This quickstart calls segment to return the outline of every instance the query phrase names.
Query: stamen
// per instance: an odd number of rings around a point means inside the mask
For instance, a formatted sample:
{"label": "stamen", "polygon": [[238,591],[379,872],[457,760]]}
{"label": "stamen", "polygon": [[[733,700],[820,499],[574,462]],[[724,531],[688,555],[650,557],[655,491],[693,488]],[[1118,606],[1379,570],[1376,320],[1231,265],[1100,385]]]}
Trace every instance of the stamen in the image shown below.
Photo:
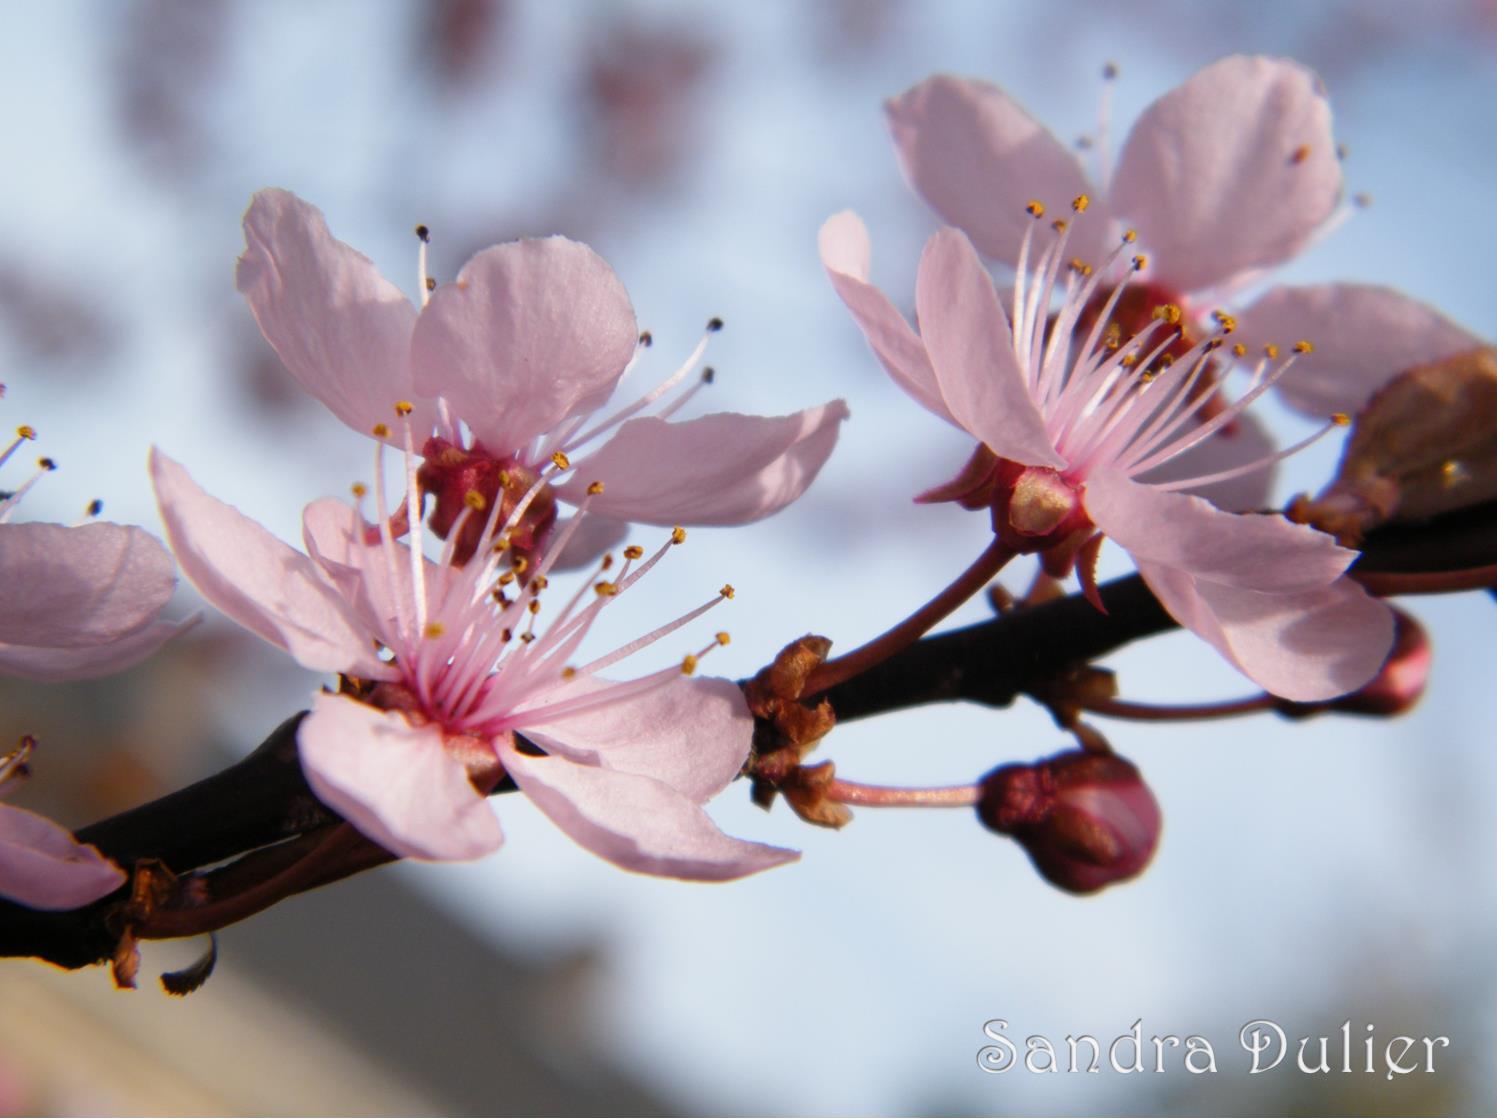
{"label": "stamen", "polygon": [[428,274],[428,248],[430,240],[430,230],[425,224],[418,224],[415,228],[415,233],[419,240],[418,257],[418,288],[420,292],[421,304],[423,308],[429,303],[430,294],[436,287],[435,281]]}

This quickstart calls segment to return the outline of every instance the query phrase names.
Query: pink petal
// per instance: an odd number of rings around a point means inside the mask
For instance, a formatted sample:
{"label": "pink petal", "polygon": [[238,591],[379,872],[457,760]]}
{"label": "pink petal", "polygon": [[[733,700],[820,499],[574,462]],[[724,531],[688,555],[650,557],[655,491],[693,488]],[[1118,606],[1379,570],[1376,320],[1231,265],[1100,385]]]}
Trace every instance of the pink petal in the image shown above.
{"label": "pink petal", "polygon": [[821,228],[818,239],[822,261],[840,298],[847,306],[881,363],[897,384],[932,413],[954,423],[944,401],[923,343],[902,315],[884,294],[868,282],[870,246],[866,228],[855,212],[844,211],[828,219]]}
{"label": "pink petal", "polygon": [[[1250,412],[1242,412],[1226,427],[1172,459],[1141,476],[1138,481],[1150,485],[1205,476],[1262,460],[1276,452],[1276,443],[1263,424]],[[1207,499],[1218,508],[1232,513],[1268,508],[1277,465],[1271,464],[1246,474],[1192,488],[1186,492]]]}
{"label": "pink petal", "polygon": [[0,642],[58,647],[88,646],[106,643],[146,625],[163,609],[175,586],[175,568],[170,555],[155,538],[140,529],[107,523],[90,523],[75,527],[40,523],[0,524]]}
{"label": "pink petal", "polygon": [[153,622],[104,644],[69,647],[34,646],[0,644],[0,675],[42,682],[89,679],[110,675],[132,667],[156,651],[168,640],[194,625],[199,619],[195,616],[181,622]]}
{"label": "pink petal", "polygon": [[203,492],[180,465],[153,447],[150,465],[167,535],[182,570],[208,600],[234,621],[290,653],[302,666],[321,672],[349,672],[373,678],[387,677],[389,669],[374,655],[366,629],[307,557],[285,545],[239,511]]}
{"label": "pink petal", "polygon": [[693,799],[650,777],[574,763],[563,757],[529,757],[504,744],[500,753],[507,771],[536,805],[572,838],[595,854],[630,871],[686,879],[719,881],[742,877],[799,858],[796,852],[732,838],[722,833]]}
{"label": "pink petal", "polygon": [[0,805],[0,896],[38,910],[73,910],[111,893],[126,881],[124,872],[92,846],[79,843],[70,832],[42,816],[14,806]]}
{"label": "pink petal", "polygon": [[[554,571],[568,571],[591,565],[610,549],[622,543],[627,536],[631,526],[626,522],[589,512],[583,515],[583,522],[572,534],[552,566]],[[557,538],[566,530],[574,518],[560,518],[553,529]]]}
{"label": "pink petal", "polygon": [[237,289],[245,295],[263,333],[297,381],[352,428],[368,435],[377,422],[394,423],[393,405],[401,399],[417,406],[410,420],[418,436],[431,429],[435,416],[434,404],[417,397],[409,364],[410,338],[417,314],[409,299],[382,275],[368,258],[332,236],[320,211],[285,190],[271,189],[256,193],[244,218],[246,248],[237,265]]}
{"label": "pink petal", "polygon": [[917,282],[917,309],[922,335],[946,403],[955,422],[987,445],[998,456],[1027,465],[1061,467],[1065,465],[1046,432],[1043,418],[1030,397],[1029,387],[1015,355],[1012,336],[992,282],[965,234],[946,228],[931,236],[922,255]]}
{"label": "pink petal", "polygon": [[608,398],[637,343],[636,319],[623,285],[605,261],[585,245],[559,237],[512,242],[482,250],[465,265],[454,283],[439,287],[420,316],[413,339],[412,356],[418,389],[428,395],[445,397],[478,439],[497,454],[518,450],[568,416],[596,408]]}
{"label": "pink petal", "polygon": [[683,422],[671,422],[652,417],[629,420],[597,451],[575,464],[570,480],[556,489],[561,499],[579,504],[592,481],[603,481],[605,492],[592,498],[588,509],[616,519],[658,524],[732,525],[746,523],[766,517],[798,498],[812,482],[834,447],[840,423],[849,415],[845,404],[839,400],[786,416],[765,417],[722,412]]}
{"label": "pink petal", "polygon": [[1083,498],[1087,513],[1096,526],[1132,555],[1136,562],[1168,566],[1196,577],[1249,590],[1282,593],[1314,589],[1334,581],[1357,554],[1338,546],[1331,536],[1276,515],[1226,513],[1197,497],[1163,491],[1132,481],[1117,471],[1101,471],[1086,481]]}
{"label": "pink petal", "polygon": [[346,697],[321,693],[298,731],[299,753],[308,782],[320,800],[339,813],[368,838],[401,857],[446,861],[472,859],[496,850],[503,842],[502,830],[486,799],[472,787],[462,762],[445,748],[441,729],[433,724],[413,727],[402,713],[381,711]]}
{"label": "pink petal", "polygon": [[[1095,194],[1074,155],[1000,88],[985,82],[938,74],[886,103],[886,115],[905,174],[915,188],[945,221],[965,231],[985,256],[1016,265],[1024,229],[1034,221],[1025,210],[1026,202],[1035,199],[1060,212],[1079,194]],[[1107,226],[1102,200],[1095,197],[1088,219],[1073,231],[1074,253],[1089,261],[1095,259]]]}
{"label": "pink petal", "polygon": [[[548,752],[580,763],[653,778],[702,804],[737,777],[748,755],[755,726],[739,687],[730,680],[682,677],[679,681],[624,700],[549,723],[519,728],[523,734]],[[572,685],[572,694],[586,694],[611,686],[607,681],[591,679]]]}
{"label": "pink petal", "polygon": [[1331,127],[1331,111],[1315,74],[1293,62],[1262,57],[1232,56],[1207,67],[1151,105],[1137,121],[1123,149],[1111,189],[1112,207],[1136,226],[1153,259],[1151,275],[1184,293],[1228,284],[1237,276],[1286,261],[1305,246],[1338,205],[1343,180]]}
{"label": "pink petal", "polygon": [[1138,569],[1172,617],[1214,646],[1251,679],[1274,695],[1303,703],[1330,699],[1361,687],[1379,672],[1393,640],[1392,611],[1353,582],[1344,578],[1326,586],[1289,594],[1269,594],[1193,579],[1185,572],[1141,561]]}
{"label": "pink petal", "polygon": [[1302,338],[1313,342],[1313,352],[1297,361],[1295,367],[1278,382],[1277,388],[1288,405],[1312,415],[1327,417],[1339,411],[1354,415],[1378,389],[1400,372],[1477,348],[1486,343],[1433,308],[1388,287],[1356,284],[1330,284],[1317,286],[1272,288],[1241,315],[1242,332],[1252,354],[1257,354],[1265,342],[1285,348]]}

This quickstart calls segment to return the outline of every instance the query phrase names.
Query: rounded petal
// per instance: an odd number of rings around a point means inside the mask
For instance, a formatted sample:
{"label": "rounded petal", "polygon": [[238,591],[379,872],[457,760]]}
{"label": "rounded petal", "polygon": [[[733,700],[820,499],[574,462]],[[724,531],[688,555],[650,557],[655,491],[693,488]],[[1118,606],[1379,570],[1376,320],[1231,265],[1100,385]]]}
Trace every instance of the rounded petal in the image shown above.
{"label": "rounded petal", "polygon": [[237,510],[203,492],[180,464],[152,448],[150,466],[167,535],[183,572],[211,603],[236,622],[291,654],[302,666],[321,672],[350,672],[375,679],[388,676],[388,669],[374,654],[365,627],[322,576],[312,560],[284,544]]}
{"label": "rounded petal", "polygon": [[[1055,208],[1066,207],[1078,194],[1095,194],[1073,154],[995,84],[937,74],[886,103],[886,115],[906,177],[943,220],[965,231],[985,255],[1014,266],[1025,229],[1033,220],[1024,208],[1033,199]],[[1100,199],[1093,199],[1092,219],[1072,231],[1075,254],[1092,261],[1107,226]]]}
{"label": "rounded petal", "polygon": [[263,333],[297,381],[351,427],[367,435],[376,423],[393,424],[393,406],[402,399],[415,405],[411,425],[418,434],[430,430],[436,415],[434,403],[417,397],[409,362],[410,341],[417,314],[409,299],[363,255],[331,235],[322,212],[285,190],[270,189],[256,193],[244,218],[246,248],[236,267],[236,287],[245,295]]}
{"label": "rounded petal", "polygon": [[114,891],[126,881],[124,872],[92,846],[79,843],[69,831],[42,816],[14,806],[0,805],[0,897],[41,910],[66,910],[81,907]]}
{"label": "rounded petal", "polygon": [[321,693],[297,732],[300,755],[307,781],[320,800],[343,816],[368,838],[401,857],[446,861],[476,858],[497,849],[504,842],[500,826],[485,798],[470,784],[463,763],[445,748],[441,729],[433,724],[414,728],[402,713],[382,711],[348,698]]}
{"label": "rounded petal", "polygon": [[41,523],[0,524],[0,642],[67,648],[107,643],[144,626],[159,614],[175,587],[175,567],[169,554],[155,538],[138,528],[108,523],[91,523],[74,527]]}
{"label": "rounded petal", "polygon": [[1301,358],[1276,386],[1288,405],[1314,416],[1328,417],[1337,412],[1355,414],[1377,390],[1399,373],[1413,367],[1445,359],[1484,345],[1484,341],[1427,305],[1384,286],[1353,284],[1329,284],[1304,287],[1279,286],[1268,291],[1241,315],[1242,331],[1251,353],[1258,353],[1266,342],[1285,347],[1302,338],[1313,342],[1313,352]]}
{"label": "rounded petal", "polygon": [[1342,175],[1331,126],[1331,112],[1317,76],[1288,60],[1235,55],[1212,64],[1152,104],[1137,121],[1121,153],[1110,192],[1113,210],[1135,224],[1153,259],[1152,274],[1161,282],[1186,293],[1229,283],[1234,277],[1285,261],[1304,247],[1334,211],[1342,191]]}
{"label": "rounded petal", "polygon": [[[1142,483],[1148,485],[1203,477],[1260,461],[1273,455],[1276,449],[1274,439],[1253,413],[1243,411],[1228,425],[1206,439],[1140,477]],[[1190,488],[1189,493],[1208,500],[1219,509],[1235,513],[1269,507],[1277,463],[1270,463],[1248,473]]]}
{"label": "rounded petal", "polygon": [[773,514],[799,497],[812,482],[834,447],[840,423],[849,416],[845,404],[839,400],[786,416],[766,417],[722,412],[683,422],[669,422],[652,416],[628,421],[597,451],[575,464],[570,480],[556,489],[562,500],[580,504],[591,482],[603,481],[604,492],[591,498],[587,508],[612,518],[655,524],[733,525],[747,523]]}
{"label": "rounded petal", "polygon": [[69,647],[33,646],[0,644],[0,675],[41,682],[52,682],[97,678],[125,670],[145,659],[173,637],[197,623],[198,615],[179,622],[159,622],[151,623],[104,644]]}
{"label": "rounded petal", "polygon": [[1060,467],[1066,464],[1056,452],[1015,354],[1011,332],[991,279],[966,236],[957,230],[943,229],[929,239],[921,259],[917,281],[917,307],[921,332],[945,401],[955,421],[1000,457],[1026,465]]}
{"label": "rounded petal", "polygon": [[622,868],[643,873],[694,880],[720,881],[743,877],[799,858],[797,852],[736,839],[721,832],[694,799],[653,778],[574,762],[559,756],[535,757],[524,755],[508,746],[501,746],[501,756],[508,773],[539,808],[580,845]]}
{"label": "rounded petal", "polygon": [[944,401],[923,342],[889,299],[869,282],[870,243],[866,228],[855,212],[843,211],[826,220],[819,233],[818,242],[822,260],[835,290],[853,316],[882,365],[899,386],[935,415],[955,423]]}
{"label": "rounded petal", "polygon": [[1083,498],[1087,514],[1098,528],[1131,554],[1138,563],[1162,564],[1198,578],[1255,591],[1283,593],[1321,588],[1336,579],[1357,554],[1339,546],[1331,536],[1277,515],[1224,513],[1202,498],[1164,491],[1132,481],[1117,471],[1102,471],[1087,480]]}
{"label": "rounded petal", "polygon": [[595,409],[607,399],[634,351],[638,336],[634,313],[624,287],[607,263],[588,247],[559,236],[508,243],[482,250],[464,266],[454,283],[437,288],[418,319],[411,345],[417,388],[426,395],[444,397],[481,442],[498,455],[517,450],[570,415]]}
{"label": "rounded petal", "polygon": [[1394,630],[1392,610],[1345,577],[1327,586],[1288,594],[1268,594],[1191,578],[1187,573],[1160,565],[1140,562],[1139,571],[1169,613],[1185,627],[1209,642],[1250,678],[1275,696],[1300,702],[1323,701],[1355,690],[1378,674],[1391,646]]}
{"label": "rounded petal", "polygon": [[[549,753],[601,768],[655,778],[700,804],[719,792],[740,773],[751,746],[754,724],[739,686],[725,679],[683,677],[677,681],[630,698],[549,723],[519,728],[522,733]],[[574,684],[570,694],[585,694],[610,686],[607,681],[591,679]]]}

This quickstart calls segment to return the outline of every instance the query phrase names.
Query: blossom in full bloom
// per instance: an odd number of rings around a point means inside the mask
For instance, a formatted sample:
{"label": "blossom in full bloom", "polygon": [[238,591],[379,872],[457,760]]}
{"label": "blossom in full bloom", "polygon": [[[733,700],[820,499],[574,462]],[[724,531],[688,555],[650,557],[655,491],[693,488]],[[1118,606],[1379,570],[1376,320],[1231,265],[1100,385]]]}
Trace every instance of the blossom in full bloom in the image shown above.
{"label": "blossom in full bloom", "polygon": [[[870,248],[864,224],[849,211],[829,219],[820,232],[821,253],[833,283],[891,376],[925,407],[976,437],[981,445],[959,477],[923,496],[990,510],[994,530],[1014,551],[1039,553],[1052,574],[1066,574],[1079,556],[1083,585],[1098,604],[1091,572],[1103,534],[1123,547],[1168,612],[1276,696],[1322,700],[1357,688],[1376,673],[1393,639],[1390,611],[1341,575],[1355,555],[1325,535],[1277,516],[1229,514],[1184,490],[1265,467],[1282,454],[1203,476],[1151,482],[1151,474],[1232,421],[1293,365],[1308,341],[1263,354],[1248,392],[1232,405],[1197,390],[1216,351],[1227,347],[1236,320],[1222,314],[1215,335],[1180,349],[1180,307],[1164,303],[1139,333],[1127,337],[1105,325],[1130,286],[1115,266],[1132,245],[1127,234],[1108,261],[1084,270],[1071,267],[1068,239],[1082,219],[1062,226],[1042,253],[1033,241],[1040,205],[1030,203],[1031,233],[1021,241],[1011,318],[966,234],[948,227],[927,242],[916,283],[919,334],[868,280]],[[1105,283],[1111,288],[1101,313],[1083,325],[1082,316]],[[1142,270],[1148,262],[1135,252],[1131,269]],[[1201,421],[1209,402],[1216,414]]]}
{"label": "blossom in full bloom", "polygon": [[[1070,239],[1077,259],[1095,264],[1124,224],[1137,231],[1139,247],[1151,260],[1148,280],[1113,310],[1125,329],[1137,329],[1152,307],[1165,302],[1180,306],[1187,322],[1207,326],[1212,309],[1316,241],[1342,214],[1343,177],[1328,103],[1316,74],[1290,60],[1234,55],[1209,65],[1147,108],[1134,125],[1112,166],[1104,122],[1090,149],[1096,166],[1089,176],[1080,159],[1003,91],[992,83],[943,75],[930,78],[887,103],[887,117],[907,178],[945,221],[965,231],[987,258],[1016,265],[1028,199],[1089,196],[1093,218]],[[1355,412],[1394,374],[1482,346],[1482,341],[1435,310],[1391,289],[1365,284],[1333,283],[1306,287],[1272,286],[1239,312],[1250,354],[1276,339],[1314,337],[1317,361],[1303,364],[1276,387],[1287,404],[1314,417]]]}
{"label": "blossom in full bloom", "polygon": [[[561,237],[521,240],[487,248],[471,258],[450,284],[427,282],[423,227],[420,312],[367,258],[331,235],[321,212],[285,190],[269,189],[255,195],[244,221],[246,246],[236,278],[264,334],[295,378],[346,423],[365,434],[387,425],[393,404],[407,401],[414,448],[424,459],[415,479],[423,495],[435,499],[429,526],[445,539],[471,490],[512,509],[539,476],[548,480],[515,533],[515,548],[538,549],[556,525],[556,499],[577,506],[592,480],[603,479],[608,491],[591,503],[587,531],[572,538],[577,559],[587,560],[624,534],[625,523],[724,525],[748,523],[776,512],[803,493],[830,454],[847,407],[839,400],[792,415],[769,417],[719,413],[677,423],[668,419],[702,383],[667,398],[695,370],[707,337],[676,373],[643,398],[608,415],[597,415],[651,339],[639,333],[629,297],[612,269],[588,247]],[[473,552],[473,522],[459,545],[460,560]]]}
{"label": "blossom in full bloom", "polygon": [[[534,556],[518,555],[508,539],[541,487],[539,481],[507,512],[473,492],[435,561],[422,555],[419,518],[411,517],[413,547],[394,537],[378,468],[374,525],[347,503],[327,499],[308,506],[303,520],[307,555],[286,546],[236,510],[204,493],[181,466],[156,451],[152,468],[167,534],[183,570],[205,596],[234,620],[286,651],[307,668],[341,674],[340,691],[318,695],[297,736],[303,768],[315,793],[363,833],[397,855],[436,860],[473,858],[498,848],[503,833],[485,798],[506,776],[578,844],[625,868],[646,873],[706,880],[739,877],[796,858],[793,852],[728,837],[713,824],[701,806],[737,775],[749,752],[753,723],[740,690],[729,681],[693,677],[697,659],[728,636],[660,671],[622,683],[602,677],[613,663],[683,626],[733,592],[728,586],[706,604],[607,655],[577,665],[578,649],[597,615],[657,563],[685,533],[678,528],[651,558],[633,546],[616,572],[609,556],[543,628],[536,628],[551,571],[567,531]],[[455,544],[470,521],[478,524],[475,558],[460,566]],[[581,506],[603,493],[597,484]]]}
{"label": "blossom in full bloom", "polygon": [[[37,909],[58,910],[77,908],[112,892],[125,881],[124,872],[92,846],[78,842],[71,833],[47,818],[14,805],[0,804],[0,897]],[[26,774],[28,757],[34,744],[25,738],[19,749],[0,759],[0,796]]]}

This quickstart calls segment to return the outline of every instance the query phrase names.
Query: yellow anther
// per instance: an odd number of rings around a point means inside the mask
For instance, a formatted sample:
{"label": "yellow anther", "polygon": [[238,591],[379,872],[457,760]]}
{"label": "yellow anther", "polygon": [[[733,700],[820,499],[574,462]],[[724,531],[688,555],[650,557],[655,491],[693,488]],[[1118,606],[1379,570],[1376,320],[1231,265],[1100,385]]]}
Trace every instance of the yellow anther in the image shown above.
{"label": "yellow anther", "polygon": [[1307,144],[1302,144],[1294,150],[1291,156],[1291,163],[1298,165],[1304,163],[1309,157],[1311,153],[1311,147]]}
{"label": "yellow anther", "polygon": [[1224,334],[1230,334],[1237,328],[1237,321],[1235,317],[1221,310],[1213,311],[1213,317],[1220,327]]}
{"label": "yellow anther", "polygon": [[1084,212],[1088,207],[1090,203],[1089,196],[1083,193],[1075,197],[1072,202],[1072,207],[1075,212],[1080,213]]}
{"label": "yellow anther", "polygon": [[1052,229],[1057,233],[1061,233],[1064,232],[1068,224],[1064,219],[1057,219],[1051,222]]}
{"label": "yellow anther", "polygon": [[501,469],[498,475],[498,479],[500,486],[507,489],[511,484],[513,479],[509,471]]}
{"label": "yellow anther", "polygon": [[487,505],[487,501],[481,492],[475,489],[469,489],[464,494],[463,500],[466,507],[475,511],[483,511]]}
{"label": "yellow anther", "polygon": [[1137,241],[1137,232],[1132,229],[1127,229],[1122,235],[1122,242],[1131,244]]}
{"label": "yellow anther", "polygon": [[563,679],[567,679],[569,680],[575,678],[577,674],[577,670],[575,666],[568,666],[563,669],[561,674]]}
{"label": "yellow anther", "polygon": [[715,640],[719,646],[725,646],[729,644],[731,639],[730,634],[726,631],[719,631],[715,636]]}
{"label": "yellow anther", "polygon": [[1146,254],[1138,254],[1132,257],[1133,267],[1135,271],[1143,271],[1147,266],[1148,262],[1148,258]]}
{"label": "yellow anther", "polygon": [[1157,363],[1160,369],[1168,369],[1174,364],[1175,360],[1174,356],[1168,353],[1164,353],[1158,358]]}
{"label": "yellow anther", "polygon": [[[1344,412],[1337,412],[1332,414],[1331,421],[1335,426],[1345,427],[1351,425],[1351,419],[1350,415]],[[1447,462],[1447,466],[1452,465]]]}
{"label": "yellow anther", "polygon": [[513,637],[513,631],[509,628],[504,628],[501,632],[501,638],[504,643],[508,643]]}
{"label": "yellow anther", "polygon": [[1247,348],[1245,344],[1239,342],[1233,345],[1233,354],[1239,358],[1245,357],[1247,353]]}
{"label": "yellow anther", "polygon": [[375,424],[371,430],[374,436],[380,438],[385,438],[389,436],[390,432],[389,426],[382,422]]}
{"label": "yellow anther", "polygon": [[404,417],[408,416],[413,412],[414,408],[413,404],[408,401],[401,400],[396,402],[394,406],[395,413],[399,416]]}
{"label": "yellow anther", "polygon": [[1270,360],[1276,359],[1279,354],[1279,348],[1276,344],[1268,343],[1263,348],[1263,355]]}
{"label": "yellow anther", "polygon": [[1447,460],[1440,467],[1441,472],[1445,479],[1452,481],[1464,480],[1467,475],[1465,467],[1458,460]]}
{"label": "yellow anther", "polygon": [[1026,204],[1025,209],[1033,218],[1038,219],[1044,216],[1045,210],[1044,204],[1037,200],[1031,200]]}
{"label": "yellow anther", "polygon": [[531,583],[532,588],[537,593],[546,589],[549,585],[549,581],[547,577],[543,575],[536,575]]}
{"label": "yellow anther", "polygon": [[681,526],[675,526],[672,530],[670,539],[672,544],[678,545],[684,543],[686,536],[686,532]]}
{"label": "yellow anther", "polygon": [[1092,275],[1093,268],[1080,258],[1073,258],[1069,263],[1071,270],[1084,277]]}
{"label": "yellow anther", "polygon": [[496,589],[491,593],[495,601],[501,608],[507,608],[514,603],[502,590]]}
{"label": "yellow anther", "polygon": [[594,589],[597,594],[603,597],[611,597],[618,594],[618,588],[617,584],[606,580],[595,583]]}
{"label": "yellow anther", "polygon": [[515,578],[515,573],[511,571],[502,573],[499,577],[497,581],[498,586],[502,587],[507,586],[514,582]]}
{"label": "yellow anther", "polygon": [[1156,371],[1151,369],[1145,369],[1140,375],[1140,380],[1145,383],[1151,383],[1156,379],[1158,375]]}
{"label": "yellow anther", "polygon": [[698,657],[694,654],[688,654],[683,657],[681,665],[681,670],[683,674],[689,676],[694,674],[698,665]]}
{"label": "yellow anther", "polygon": [[610,553],[605,553],[601,561],[601,570],[605,571],[610,570],[614,563],[614,556]]}
{"label": "yellow anther", "polygon": [[538,614],[541,607],[540,602],[536,599],[532,598],[527,604],[527,610],[533,615]]}
{"label": "yellow anther", "polygon": [[1296,353],[1307,354],[1313,352],[1313,346],[1311,342],[1302,338],[1294,344],[1293,348]]}
{"label": "yellow anther", "polygon": [[1135,352],[1130,352],[1121,358],[1120,363],[1122,366],[1130,368],[1138,363],[1139,358]]}
{"label": "yellow anther", "polygon": [[601,481],[594,481],[587,486],[586,493],[590,495],[601,495],[604,491],[604,483]]}
{"label": "yellow anther", "polygon": [[1163,321],[1170,325],[1178,325],[1182,318],[1182,310],[1177,304],[1166,303],[1155,307],[1152,313],[1152,319]]}
{"label": "yellow anther", "polygon": [[442,636],[445,632],[445,627],[441,622],[432,621],[427,624],[423,631],[424,636],[428,638],[437,638]]}
{"label": "yellow anther", "polygon": [[[425,281],[425,289],[429,292],[434,292],[437,287],[437,280],[433,277],[428,277]],[[460,287],[465,286],[460,284]]]}
{"label": "yellow anther", "polygon": [[570,461],[566,454],[558,450],[551,456],[551,460],[558,470],[563,471],[570,469]]}
{"label": "yellow anther", "polygon": [[35,428],[28,424],[24,424],[19,426],[16,430],[18,437],[29,440],[34,440],[38,436]]}
{"label": "yellow anther", "polygon": [[527,645],[535,640],[535,634],[529,630],[518,635],[521,642]]}
{"label": "yellow anther", "polygon": [[368,491],[367,486],[360,482],[356,482],[351,485],[350,489],[353,496],[357,499],[362,499],[367,495]]}
{"label": "yellow anther", "polygon": [[724,584],[719,593],[724,599],[733,599],[736,593],[734,587],[730,584]]}
{"label": "yellow anther", "polygon": [[644,549],[640,546],[636,545],[631,545],[626,547],[623,551],[625,558],[629,560],[637,560],[643,557],[644,553]]}

